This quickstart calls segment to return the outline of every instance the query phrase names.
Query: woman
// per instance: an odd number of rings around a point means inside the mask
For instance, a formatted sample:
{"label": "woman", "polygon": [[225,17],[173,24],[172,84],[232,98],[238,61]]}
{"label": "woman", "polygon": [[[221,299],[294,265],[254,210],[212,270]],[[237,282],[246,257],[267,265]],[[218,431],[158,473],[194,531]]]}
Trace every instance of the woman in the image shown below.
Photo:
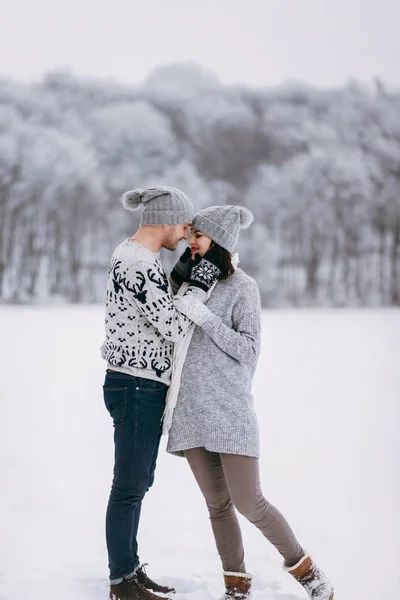
{"label": "woman", "polygon": [[259,448],[258,427],[251,394],[251,385],[259,354],[261,311],[259,292],[256,282],[239,268],[235,268],[232,253],[237,242],[240,228],[248,227],[254,218],[249,210],[239,206],[218,206],[205,209],[196,214],[193,221],[190,241],[192,262],[187,259],[187,251],[170,274],[176,285],[183,279],[201,287],[198,269],[203,278],[219,269],[218,280],[211,292],[205,305],[196,298],[183,297],[177,294],[175,301],[176,307],[196,324],[183,363],[179,390],[169,432],[167,452],[186,457],[206,501],[217,547],[224,571],[225,589],[224,600],[242,600],[250,597],[252,576],[246,572],[242,538],[235,508],[257,527],[277,549],[284,559],[284,568],[300,582],[313,600],[334,600],[333,586],[300,545],[288,523],[281,513],[263,497],[259,480]]}

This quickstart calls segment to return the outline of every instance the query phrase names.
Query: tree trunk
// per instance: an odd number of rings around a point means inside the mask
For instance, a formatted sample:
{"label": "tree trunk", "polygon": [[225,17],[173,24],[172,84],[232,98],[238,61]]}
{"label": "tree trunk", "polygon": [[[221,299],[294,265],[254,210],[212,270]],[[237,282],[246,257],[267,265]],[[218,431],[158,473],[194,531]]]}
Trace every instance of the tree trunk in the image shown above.
{"label": "tree trunk", "polygon": [[400,305],[399,274],[399,264],[400,242],[400,222],[398,219],[392,231],[392,243],[390,256],[391,274],[391,284],[390,295],[391,303],[396,306]]}

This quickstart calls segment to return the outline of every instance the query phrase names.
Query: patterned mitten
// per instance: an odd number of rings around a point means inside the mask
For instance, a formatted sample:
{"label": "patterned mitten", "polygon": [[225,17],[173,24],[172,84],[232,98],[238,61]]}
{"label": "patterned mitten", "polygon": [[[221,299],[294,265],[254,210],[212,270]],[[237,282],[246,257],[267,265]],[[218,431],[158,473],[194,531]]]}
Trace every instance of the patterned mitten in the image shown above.
{"label": "patterned mitten", "polygon": [[218,279],[221,273],[221,266],[219,258],[219,253],[216,247],[209,249],[199,263],[192,268],[190,282],[190,286],[197,287],[207,292]]}

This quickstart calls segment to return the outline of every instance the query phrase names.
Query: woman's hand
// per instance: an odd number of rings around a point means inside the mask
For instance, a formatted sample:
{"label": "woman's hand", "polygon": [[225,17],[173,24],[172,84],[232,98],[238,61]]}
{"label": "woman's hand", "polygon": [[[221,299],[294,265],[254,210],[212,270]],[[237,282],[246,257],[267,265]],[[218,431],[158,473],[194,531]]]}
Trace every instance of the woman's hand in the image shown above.
{"label": "woman's hand", "polygon": [[[213,247],[207,251],[203,258],[192,268],[190,280],[190,285],[196,287],[200,288],[207,292],[219,278],[222,266],[220,262],[219,253],[216,247]],[[200,255],[195,254],[195,258]]]}

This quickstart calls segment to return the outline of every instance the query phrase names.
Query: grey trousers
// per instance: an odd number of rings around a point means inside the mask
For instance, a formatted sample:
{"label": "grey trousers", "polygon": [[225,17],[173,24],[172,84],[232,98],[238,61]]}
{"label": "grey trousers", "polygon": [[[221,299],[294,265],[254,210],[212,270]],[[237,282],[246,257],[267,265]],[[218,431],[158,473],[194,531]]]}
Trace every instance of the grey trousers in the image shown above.
{"label": "grey trousers", "polygon": [[236,455],[212,453],[203,448],[185,450],[185,455],[206,501],[218,552],[225,571],[246,572],[242,536],[236,513],[235,508],[260,530],[265,537],[275,546],[285,560],[286,567],[294,566],[304,555],[304,551],[297,540],[289,524],[280,512],[264,498],[261,490],[259,472],[259,462],[257,458]]}

